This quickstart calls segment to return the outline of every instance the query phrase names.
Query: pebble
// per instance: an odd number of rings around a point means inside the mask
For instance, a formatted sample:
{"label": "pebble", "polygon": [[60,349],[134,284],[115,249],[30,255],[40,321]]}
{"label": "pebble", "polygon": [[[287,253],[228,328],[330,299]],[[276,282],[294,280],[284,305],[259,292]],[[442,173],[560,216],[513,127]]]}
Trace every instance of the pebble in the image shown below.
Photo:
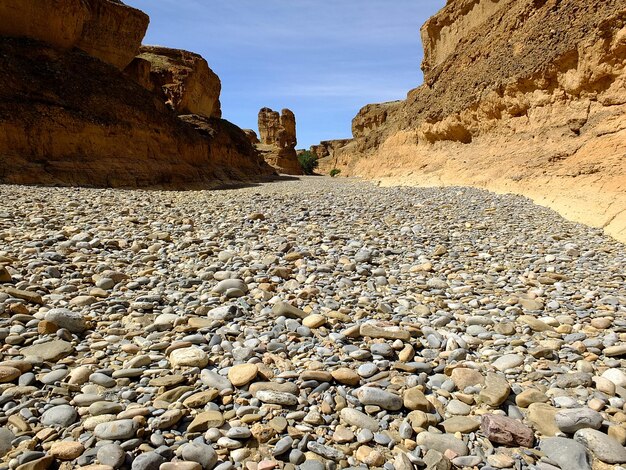
{"label": "pebble", "polygon": [[591,467],[585,446],[574,440],[558,437],[542,439],[539,445],[540,450],[545,453],[548,458],[559,465],[561,468],[570,470],[591,470]]}
{"label": "pebble", "polygon": [[126,453],[120,445],[116,444],[107,444],[98,448],[96,456],[97,459],[100,464],[109,466],[115,468],[115,469],[119,468],[125,463]]}
{"label": "pebble", "polygon": [[396,411],[401,409],[403,405],[403,401],[399,396],[381,389],[370,387],[362,387],[355,392],[358,399],[363,405],[375,405],[387,410]]}
{"label": "pebble", "polygon": [[44,412],[41,417],[41,421],[45,426],[60,427],[67,427],[74,423],[78,416],[77,411],[71,405],[60,405],[51,408]]}

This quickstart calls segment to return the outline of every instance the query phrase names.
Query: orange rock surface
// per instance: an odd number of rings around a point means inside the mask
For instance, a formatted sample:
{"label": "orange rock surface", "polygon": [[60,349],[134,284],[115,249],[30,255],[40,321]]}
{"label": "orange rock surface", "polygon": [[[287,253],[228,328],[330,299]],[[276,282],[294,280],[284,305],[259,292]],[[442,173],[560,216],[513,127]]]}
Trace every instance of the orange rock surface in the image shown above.
{"label": "orange rock surface", "polygon": [[129,7],[118,1],[106,0],[84,0],[80,1],[66,0],[3,0],[0,4],[0,36],[25,37],[39,40],[58,47],[67,49],[77,47],[90,55],[122,69],[128,65],[136,55],[148,27],[149,19],[147,15],[139,10]]}
{"label": "orange rock surface", "polygon": [[497,191],[523,194],[557,210],[568,218],[601,227],[620,240],[626,241],[626,10],[622,0],[606,0],[600,9],[596,3],[572,0],[450,0],[444,8],[424,25],[421,31],[424,45],[424,85],[409,92],[406,100],[365,106],[353,120],[354,140],[337,151],[334,160],[322,159],[321,172],[338,167],[343,174],[379,179],[382,184],[441,185],[470,185]]}
{"label": "orange rock surface", "polygon": [[0,89],[0,183],[116,187],[206,188],[234,181],[256,180],[276,173],[264,161],[240,128],[220,118],[220,79],[209,69],[205,60],[193,53],[162,48],[145,48],[141,58],[134,60],[148,23],[146,15],[117,1],[101,0],[34,2],[30,0],[9,1],[0,3],[0,36],[0,78],[4,85]]}

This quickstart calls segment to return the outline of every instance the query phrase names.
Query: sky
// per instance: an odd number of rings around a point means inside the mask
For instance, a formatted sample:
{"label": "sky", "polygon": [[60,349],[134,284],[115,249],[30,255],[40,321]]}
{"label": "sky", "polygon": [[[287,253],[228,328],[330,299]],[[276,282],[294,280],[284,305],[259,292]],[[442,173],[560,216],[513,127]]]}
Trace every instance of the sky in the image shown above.
{"label": "sky", "polygon": [[420,67],[422,51],[419,29],[426,20],[446,4],[443,0],[124,0],[128,4],[149,14],[151,21],[144,43],[188,50],[201,54],[222,80],[221,98],[223,117],[243,128],[257,129],[258,109],[269,107],[279,111],[283,108],[290,108],[297,116],[298,148],[307,148],[324,140],[351,137],[351,120],[365,104],[403,99],[409,90],[421,84],[423,79]]}

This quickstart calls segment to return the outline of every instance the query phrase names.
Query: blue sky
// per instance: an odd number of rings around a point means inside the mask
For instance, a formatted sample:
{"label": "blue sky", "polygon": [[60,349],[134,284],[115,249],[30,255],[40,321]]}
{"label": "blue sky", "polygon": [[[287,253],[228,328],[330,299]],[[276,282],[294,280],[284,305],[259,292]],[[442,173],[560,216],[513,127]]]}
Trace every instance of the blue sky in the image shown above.
{"label": "blue sky", "polygon": [[295,112],[298,126],[298,148],[306,148],[322,140],[351,137],[351,120],[364,104],[405,98],[406,92],[422,83],[421,64],[422,52],[419,30],[424,21],[445,5],[444,0],[126,0],[127,4],[143,10],[151,16],[151,23],[144,43],[191,50],[202,55],[222,80],[222,103],[223,117],[244,128],[257,129],[257,114],[259,109],[266,106],[279,110],[286,107]]}

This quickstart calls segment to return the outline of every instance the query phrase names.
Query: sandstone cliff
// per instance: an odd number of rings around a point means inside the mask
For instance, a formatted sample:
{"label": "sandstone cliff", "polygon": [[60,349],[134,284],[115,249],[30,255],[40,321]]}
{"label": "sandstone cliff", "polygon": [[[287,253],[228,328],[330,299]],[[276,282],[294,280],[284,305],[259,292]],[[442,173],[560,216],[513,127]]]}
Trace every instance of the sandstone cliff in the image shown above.
{"label": "sandstone cliff", "polygon": [[[210,187],[235,180],[256,180],[276,172],[263,161],[242,130],[229,122],[219,119],[219,80],[201,57],[191,53],[160,48],[143,49],[145,56],[133,62],[148,22],[146,15],[116,1],[102,0],[34,2],[21,0],[17,3],[10,1],[0,3],[0,17],[6,13],[16,20],[11,24],[3,23],[0,27],[0,79],[4,85],[0,89],[0,183],[134,187],[196,188]],[[50,22],[51,28],[43,28],[47,16]]]}
{"label": "sandstone cliff", "polygon": [[19,37],[26,37],[39,40],[60,48],[69,49],[75,47],[120,69],[126,67],[137,54],[149,22],[148,16],[139,10],[129,7],[118,1],[102,0],[83,0],[79,1],[65,0],[3,0],[0,4],[0,36]]}
{"label": "sandstone cliff", "polygon": [[[298,161],[297,154],[295,148],[297,144],[296,129],[296,121],[294,113],[288,109],[283,109],[280,114],[268,108],[262,108],[259,113],[258,120],[260,143],[256,143],[256,147],[267,163],[281,173],[291,175],[302,175],[303,171]],[[251,142],[255,142],[256,136],[249,135]]]}
{"label": "sandstone cliff", "polygon": [[344,147],[351,142],[351,139],[338,139],[334,140],[323,141],[318,145],[314,145],[310,147],[310,152],[314,154],[319,159],[330,157],[334,157],[336,151]]}
{"label": "sandstone cliff", "polygon": [[601,3],[574,0],[450,0],[444,9],[426,23],[421,30],[424,46],[424,85],[409,92],[405,101],[365,106],[353,121],[354,140],[337,151],[336,161],[323,161],[321,171],[337,166],[343,173],[381,179],[385,184],[398,183],[429,185],[473,185],[497,191],[521,193],[558,210],[567,217],[601,227],[621,240],[626,240],[626,12],[623,0],[607,0]]}
{"label": "sandstone cliff", "polygon": [[141,46],[139,55],[127,70],[142,85],[160,95],[164,101],[179,114],[196,114],[208,117],[221,118],[221,107],[219,99],[221,91],[221,83],[219,77],[210,69],[206,60],[199,55],[191,52],[154,46]]}

